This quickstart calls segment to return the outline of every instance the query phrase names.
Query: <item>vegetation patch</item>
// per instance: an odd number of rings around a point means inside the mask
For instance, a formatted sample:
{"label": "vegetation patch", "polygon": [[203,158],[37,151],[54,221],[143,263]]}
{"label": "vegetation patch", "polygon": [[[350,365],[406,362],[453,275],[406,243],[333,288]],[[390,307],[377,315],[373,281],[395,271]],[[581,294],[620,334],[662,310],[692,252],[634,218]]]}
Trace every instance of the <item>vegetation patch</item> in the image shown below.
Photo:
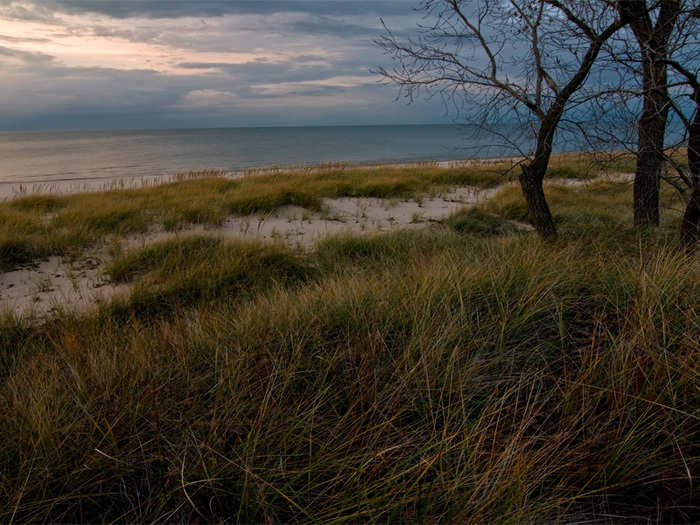
{"label": "vegetation patch", "polygon": [[519,230],[512,222],[505,220],[500,216],[487,212],[482,209],[477,207],[462,209],[453,214],[443,222],[458,233],[469,234],[486,237],[516,233]]}
{"label": "vegetation patch", "polygon": [[[84,249],[111,236],[143,232],[154,226],[174,231],[191,224],[220,225],[228,216],[270,212],[287,205],[294,205],[317,211],[322,208],[322,199],[347,196],[388,198],[417,196],[427,192],[465,184],[485,186],[503,179],[501,168],[401,169],[388,167],[372,169],[350,169],[258,175],[236,180],[213,177],[183,180],[154,187],[65,196],[29,196],[0,204],[0,237],[7,239],[0,266],[6,269],[38,258]],[[23,248],[14,255],[6,255],[12,242]]]}
{"label": "vegetation patch", "polygon": [[67,206],[67,198],[49,195],[31,195],[13,200],[9,203],[9,207],[13,209],[25,211],[31,211],[39,213],[52,213]]}
{"label": "vegetation patch", "polygon": [[[49,255],[57,255],[81,250],[115,236],[144,232],[154,227],[174,231],[196,224],[218,226],[229,216],[271,212],[283,206],[292,205],[315,211],[321,210],[323,198],[353,197],[396,198],[416,198],[445,191],[457,186],[491,187],[513,179],[519,168],[508,162],[451,168],[422,167],[418,168],[379,167],[371,169],[348,168],[264,174],[233,180],[220,177],[186,178],[172,183],[144,188],[62,196],[40,195],[23,197],[0,205],[0,238],[13,239],[25,247],[14,256],[3,255],[0,266],[5,269]],[[565,155],[552,160],[552,173],[567,171],[571,177],[586,178],[598,172],[588,157]],[[523,220],[522,214],[511,211],[508,218]]]}
{"label": "vegetation patch", "polygon": [[[482,206],[456,213],[441,226],[420,230],[327,238],[305,254],[279,245],[229,241],[208,236],[187,236],[116,254],[107,271],[115,282],[132,285],[132,296],[103,305],[97,313],[60,314],[42,325],[9,316],[0,321],[0,498],[0,521],[82,521],[327,522],[366,521],[487,523],[564,522],[612,515],[647,521],[694,522],[698,516],[695,490],[700,463],[700,314],[699,259],[682,251],[666,225],[674,219],[675,196],[664,192],[664,227],[639,233],[630,227],[631,187],[594,181],[582,187],[562,184],[545,187],[562,234],[555,242],[544,242],[533,234],[508,235],[511,219],[522,220],[519,187],[506,186]],[[67,221],[47,238],[39,211],[5,207],[0,218],[31,242],[6,253],[19,254],[45,245],[45,252],[89,242],[116,225],[72,227]],[[180,186],[110,196],[104,214],[130,209],[129,199],[153,199],[145,215],[123,219],[125,225],[158,216],[162,198],[178,205]],[[247,182],[227,185],[213,179],[191,189],[210,203],[222,214]],[[322,191],[341,193],[385,190],[336,182]],[[259,187],[255,199],[291,199],[289,186],[278,194]],[[77,198],[53,213],[80,215]],[[299,182],[296,195],[319,195]],[[385,180],[389,192],[407,190]]]}
{"label": "vegetation patch", "polygon": [[170,311],[178,307],[185,307],[204,300],[249,297],[262,290],[277,285],[288,285],[309,280],[315,273],[313,265],[301,255],[281,246],[235,241],[223,241],[214,237],[194,236],[154,244],[116,257],[106,270],[109,276],[116,282],[131,282],[135,288],[126,304],[115,303],[120,310],[133,309],[155,313],[159,311]]}
{"label": "vegetation patch", "polygon": [[400,263],[417,258],[443,253],[443,255],[454,250],[463,250],[467,249],[467,243],[452,233],[444,230],[431,229],[426,231],[399,231],[388,233],[369,235],[343,235],[327,237],[319,242],[316,247],[315,254],[321,268],[331,273],[338,269],[349,265],[354,267],[379,264],[383,265]]}
{"label": "vegetation patch", "polygon": [[[113,272],[129,282],[147,281],[181,296],[187,288],[182,275],[209,280],[211,295],[168,318],[142,314],[60,318],[47,327],[2,325],[2,341],[22,343],[0,390],[1,494],[14,505],[0,509],[0,518],[29,520],[153,520],[164,515],[183,521],[343,521],[356,519],[439,520],[473,523],[567,520],[614,510],[619,515],[691,521],[693,479],[687,476],[700,466],[698,403],[698,302],[697,261],[670,249],[626,250],[604,244],[604,251],[583,250],[588,241],[571,238],[554,245],[529,237],[493,237],[464,245],[467,236],[444,232],[431,247],[424,232],[378,236],[363,246],[357,239],[327,241],[326,254],[345,268],[327,267],[311,281],[304,279],[306,264],[290,265],[287,253],[274,248],[193,238],[125,254]],[[234,272],[249,274],[232,287],[247,290],[248,300],[234,305],[215,291]],[[266,286],[286,271],[295,286]],[[659,509],[659,493],[668,494],[667,505]]]}

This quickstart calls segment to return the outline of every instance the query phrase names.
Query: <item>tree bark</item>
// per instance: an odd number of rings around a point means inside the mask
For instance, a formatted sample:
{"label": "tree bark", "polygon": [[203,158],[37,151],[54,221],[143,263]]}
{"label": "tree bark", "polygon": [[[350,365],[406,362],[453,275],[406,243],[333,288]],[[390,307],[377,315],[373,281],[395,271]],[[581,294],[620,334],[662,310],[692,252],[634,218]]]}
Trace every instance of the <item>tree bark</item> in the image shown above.
{"label": "tree bark", "polygon": [[663,155],[665,134],[668,116],[669,106],[668,90],[666,86],[667,70],[665,64],[658,65],[655,58],[657,51],[665,55],[665,50],[653,51],[648,49],[643,52],[643,79],[644,103],[642,115],[638,124],[638,153],[634,184],[634,225],[639,226],[658,226],[660,221],[659,210],[659,202],[660,180],[664,159]]}
{"label": "tree bark", "polygon": [[700,241],[700,185],[696,184],[694,187],[686,207],[681,226],[680,233],[680,239],[681,243],[688,252],[694,252],[697,248]]}
{"label": "tree bark", "polygon": [[545,239],[554,239],[557,234],[556,229],[543,189],[543,180],[546,169],[546,164],[543,172],[534,161],[532,164],[522,166],[519,178],[520,185],[527,204],[530,220],[538,233]]}
{"label": "tree bark", "polygon": [[696,105],[694,118],[689,127],[688,132],[689,139],[688,144],[688,158],[690,178],[692,185],[691,194],[683,218],[680,230],[680,239],[687,251],[691,252],[695,250],[700,242],[700,84],[696,78],[689,78],[693,87],[693,99]]}
{"label": "tree bark", "polygon": [[634,184],[634,225],[639,226],[659,226],[659,191],[661,171],[664,160],[664,141],[670,103],[667,82],[667,68],[668,42],[680,13],[680,0],[660,0],[657,21],[653,24],[646,0],[620,0],[618,6],[621,16],[629,20],[630,25],[641,50],[644,104],[641,117],[638,123],[638,153]]}
{"label": "tree bark", "polygon": [[520,186],[526,201],[529,217],[532,224],[541,237],[552,241],[557,235],[556,228],[543,189],[543,182],[551,156],[555,131],[562,116],[565,104],[564,100],[557,100],[550,109],[548,115],[541,121],[537,139],[537,145],[534,157],[530,162],[521,166],[521,173],[519,177]]}

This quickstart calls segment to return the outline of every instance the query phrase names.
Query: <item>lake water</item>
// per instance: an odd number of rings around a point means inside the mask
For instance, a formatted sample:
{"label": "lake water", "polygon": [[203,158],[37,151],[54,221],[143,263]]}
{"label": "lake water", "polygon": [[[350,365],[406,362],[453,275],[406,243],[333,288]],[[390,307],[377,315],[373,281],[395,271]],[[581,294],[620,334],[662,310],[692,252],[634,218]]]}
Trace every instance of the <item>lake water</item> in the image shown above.
{"label": "lake water", "polygon": [[0,133],[0,183],[34,183],[122,177],[149,177],[205,169],[220,169],[232,171],[276,165],[283,167],[331,162],[367,163],[380,162],[405,162],[431,160],[450,160],[512,154],[502,148],[488,147],[489,139],[476,136],[467,127],[452,125],[415,126],[347,126],[325,127],[200,129],[179,130]]}

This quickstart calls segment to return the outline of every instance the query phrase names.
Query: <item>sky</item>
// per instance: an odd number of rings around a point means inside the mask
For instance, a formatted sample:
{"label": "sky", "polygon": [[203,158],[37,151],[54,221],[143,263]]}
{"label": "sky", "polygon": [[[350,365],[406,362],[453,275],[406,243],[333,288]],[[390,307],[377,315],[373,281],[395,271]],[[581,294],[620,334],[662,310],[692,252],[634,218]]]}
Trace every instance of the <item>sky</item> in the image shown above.
{"label": "sky", "polygon": [[422,100],[410,106],[396,99],[398,88],[381,82],[370,70],[389,61],[372,41],[382,33],[381,18],[397,33],[410,31],[420,19],[411,0],[0,0],[0,130],[216,127],[434,123],[451,122],[439,100]]}

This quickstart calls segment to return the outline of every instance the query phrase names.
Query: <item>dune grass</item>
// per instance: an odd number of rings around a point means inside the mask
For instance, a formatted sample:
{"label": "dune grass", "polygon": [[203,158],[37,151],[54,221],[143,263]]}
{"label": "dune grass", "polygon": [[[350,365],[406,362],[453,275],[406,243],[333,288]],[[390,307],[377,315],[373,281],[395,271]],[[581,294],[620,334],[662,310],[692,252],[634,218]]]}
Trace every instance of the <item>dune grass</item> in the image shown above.
{"label": "dune grass", "polygon": [[81,250],[111,237],[143,232],[154,226],[175,230],[191,224],[219,225],[230,215],[271,212],[284,205],[296,205],[312,210],[320,210],[323,198],[350,196],[390,198],[410,198],[460,185],[489,186],[504,180],[505,166],[442,169],[433,168],[403,169],[392,168],[328,170],[265,174],[234,180],[213,177],[187,179],[159,186],[64,196],[27,196],[0,205],[0,271],[50,255],[60,255]]}
{"label": "dune grass", "polygon": [[[1,389],[2,497],[11,504],[0,511],[2,520],[96,520],[315,521],[394,521],[513,522],[576,519],[613,514],[639,520],[660,517],[669,521],[690,521],[698,512],[693,496],[700,459],[698,367],[699,336],[697,262],[657,244],[641,258],[622,250],[588,254],[578,239],[553,247],[528,236],[481,239],[442,232],[438,242],[421,232],[373,236],[361,251],[355,239],[328,241],[322,251],[337,264],[293,287],[279,281],[243,301],[220,297],[168,318],[96,316],[60,318],[36,333],[15,324],[3,328],[3,338],[23,341],[23,348],[10,360]],[[155,271],[136,256],[125,276]],[[367,256],[375,262],[358,270],[354,262]]]}
{"label": "dune grass", "polygon": [[115,283],[133,283],[134,287],[126,301],[116,300],[105,307],[113,316],[118,312],[152,316],[168,313],[175,309],[190,306],[223,297],[228,298],[250,297],[271,286],[282,284],[289,285],[310,280],[316,268],[307,257],[280,246],[271,245],[254,242],[232,241],[224,242],[218,238],[193,236],[189,238],[161,242],[116,257],[105,270]]}
{"label": "dune grass", "polygon": [[[430,230],[327,238],[308,254],[284,246],[196,237],[178,239],[117,254],[108,270],[114,280],[135,286],[132,298],[85,314],[64,314],[41,325],[9,317],[0,322],[0,501],[0,521],[408,522],[511,523],[596,521],[697,522],[700,457],[700,260],[681,251],[667,228],[638,234],[629,225],[630,185],[595,182],[583,189],[553,184],[546,189],[562,232],[556,243],[541,242],[534,234],[512,231],[511,219],[521,220],[522,201],[506,186],[480,208],[459,212]],[[667,194],[664,224],[673,224],[673,195]]]}
{"label": "dune grass", "polygon": [[466,233],[485,237],[501,235],[518,232],[520,230],[514,224],[497,215],[489,213],[478,207],[475,207],[457,211],[442,222],[459,233]]}
{"label": "dune grass", "polygon": [[[349,196],[387,198],[415,198],[461,186],[489,187],[514,179],[518,170],[505,162],[455,168],[441,169],[433,167],[411,168],[378,167],[374,169],[355,169],[351,168],[263,174],[235,180],[218,177],[183,177],[176,182],[137,189],[116,189],[104,192],[62,196],[48,195],[31,195],[0,204],[0,272],[51,255],[78,253],[94,244],[104,242],[111,237],[143,232],[155,227],[176,231],[191,224],[218,225],[231,215],[266,213],[286,205],[296,205],[315,211],[321,209],[322,199]],[[553,157],[549,177],[590,178],[600,173],[600,166],[583,155],[563,155]]]}
{"label": "dune grass", "polygon": [[[582,187],[573,187],[558,183],[545,183],[545,191],[555,222],[563,233],[582,232],[595,230],[603,233],[613,228],[619,231],[630,231],[628,227],[632,222],[633,205],[631,183],[599,180],[590,182]],[[500,189],[485,206],[486,210],[507,219],[524,222],[528,221],[528,211],[520,188],[516,185],[507,185]],[[661,190],[660,206],[664,209],[663,221],[666,228],[671,229],[677,228],[684,209],[684,205],[678,192],[666,185]]]}

